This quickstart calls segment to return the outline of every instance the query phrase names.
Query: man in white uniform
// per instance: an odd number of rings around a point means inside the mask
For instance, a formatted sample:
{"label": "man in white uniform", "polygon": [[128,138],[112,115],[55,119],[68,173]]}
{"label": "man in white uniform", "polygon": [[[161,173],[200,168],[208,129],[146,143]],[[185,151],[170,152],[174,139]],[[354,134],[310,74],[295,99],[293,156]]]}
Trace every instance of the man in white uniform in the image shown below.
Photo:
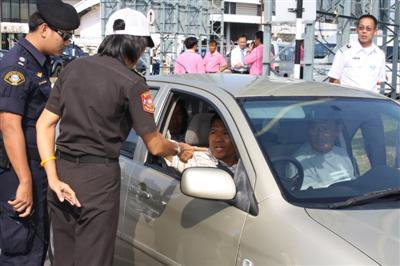
{"label": "man in white uniform", "polygon": [[375,92],[378,92],[379,85],[386,80],[385,65],[385,56],[382,50],[372,42],[374,36],[377,32],[377,21],[375,17],[371,15],[363,15],[358,19],[357,26],[358,41],[348,44],[337,51],[331,68],[328,74],[330,82],[363,89]]}
{"label": "man in white uniform", "polygon": [[299,161],[303,168],[304,172],[304,179],[300,190],[304,190],[310,187],[317,188],[327,187],[331,184],[348,180],[354,179],[354,169],[351,161],[347,154],[346,150],[340,147],[333,145],[340,132],[340,126],[338,122],[334,120],[318,120],[310,122],[309,131],[309,141],[301,147],[293,156]]}
{"label": "man in white uniform", "polygon": [[247,36],[245,35],[240,35],[238,39],[238,46],[235,47],[231,52],[231,69],[232,73],[247,74],[249,74],[249,70],[248,66],[243,63],[244,58],[247,54],[248,49],[247,48]]}

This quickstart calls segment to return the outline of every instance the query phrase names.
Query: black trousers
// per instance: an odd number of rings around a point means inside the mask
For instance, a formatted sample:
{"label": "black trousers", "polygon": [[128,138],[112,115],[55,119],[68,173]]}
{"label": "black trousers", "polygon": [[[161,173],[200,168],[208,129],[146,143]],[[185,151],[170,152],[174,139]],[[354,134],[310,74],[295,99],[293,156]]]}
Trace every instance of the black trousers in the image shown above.
{"label": "black trousers", "polygon": [[[27,248],[25,252],[19,253],[6,253],[2,252],[0,256],[0,266],[13,265],[17,266],[24,265],[40,266],[44,263],[48,247],[49,231],[49,225],[47,207],[47,202],[46,198],[48,185],[47,184],[47,178],[44,169],[40,167],[40,165],[38,161],[31,160],[29,163],[32,176],[33,206],[33,212],[29,218],[22,218],[23,222],[19,223],[29,225],[30,230],[33,230],[33,237],[32,241],[27,241]],[[15,198],[15,194],[19,184],[19,180],[13,169],[4,170],[0,168],[0,201],[4,204],[8,204],[7,201]],[[5,227],[5,219],[0,221],[4,224],[0,225],[0,230],[2,230],[10,232],[16,228],[6,228],[14,225],[8,223]],[[23,230],[28,229],[19,227],[16,232]],[[18,237],[19,233],[15,233],[15,237]]]}
{"label": "black trousers", "polygon": [[73,207],[66,201],[61,204],[54,192],[49,191],[48,199],[49,203],[52,227],[54,235],[54,266],[93,266],[112,265],[116,234],[118,222],[120,189],[120,170],[119,163],[115,162],[106,164],[82,163],[77,163],[68,161],[61,159],[57,159],[57,172],[61,180],[69,185],[75,192],[82,206],[81,208]]}

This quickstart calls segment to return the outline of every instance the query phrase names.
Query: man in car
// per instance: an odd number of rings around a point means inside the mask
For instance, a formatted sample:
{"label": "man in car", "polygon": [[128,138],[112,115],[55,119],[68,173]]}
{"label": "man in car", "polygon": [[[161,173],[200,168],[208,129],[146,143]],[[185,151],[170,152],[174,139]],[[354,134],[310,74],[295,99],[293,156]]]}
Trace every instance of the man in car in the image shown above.
{"label": "man in car", "polygon": [[304,179],[301,188],[303,190],[310,188],[318,188],[327,187],[332,184],[338,182],[354,179],[354,169],[351,161],[345,149],[335,145],[335,142],[341,131],[339,120],[329,119],[327,115],[327,118],[321,119],[315,119],[309,122],[309,142],[306,143],[293,155],[300,163],[304,171]]}
{"label": "man in car", "polygon": [[236,169],[238,158],[236,153],[234,144],[231,140],[230,136],[226,128],[224,123],[217,113],[211,119],[209,132],[208,136],[209,148],[193,147],[192,152],[188,157],[192,157],[185,163],[180,160],[178,156],[174,156],[166,157],[166,162],[168,166],[172,167],[181,172],[187,168],[194,167],[216,167],[227,171],[233,175]]}

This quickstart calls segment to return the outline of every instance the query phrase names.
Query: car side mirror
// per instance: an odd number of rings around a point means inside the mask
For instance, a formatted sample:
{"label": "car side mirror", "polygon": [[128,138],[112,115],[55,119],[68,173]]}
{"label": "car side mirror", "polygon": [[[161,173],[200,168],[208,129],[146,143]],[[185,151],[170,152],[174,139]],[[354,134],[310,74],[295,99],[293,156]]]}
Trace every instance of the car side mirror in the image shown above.
{"label": "car side mirror", "polygon": [[231,175],[227,172],[223,170],[216,168],[193,167],[185,169],[182,175],[181,184],[181,189],[184,194],[189,196],[206,199],[221,200],[230,200],[234,198],[236,194],[236,187],[233,179]]}

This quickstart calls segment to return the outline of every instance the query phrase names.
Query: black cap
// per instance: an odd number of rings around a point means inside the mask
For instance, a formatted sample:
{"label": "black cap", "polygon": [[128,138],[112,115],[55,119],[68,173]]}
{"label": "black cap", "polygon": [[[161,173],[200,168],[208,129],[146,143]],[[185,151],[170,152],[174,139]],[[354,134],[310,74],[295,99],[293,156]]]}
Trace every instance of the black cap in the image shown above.
{"label": "black cap", "polygon": [[61,30],[74,30],[78,28],[80,24],[80,19],[78,13],[72,5],[64,3],[60,0],[38,0],[37,7],[38,11],[45,22],[51,27]]}

